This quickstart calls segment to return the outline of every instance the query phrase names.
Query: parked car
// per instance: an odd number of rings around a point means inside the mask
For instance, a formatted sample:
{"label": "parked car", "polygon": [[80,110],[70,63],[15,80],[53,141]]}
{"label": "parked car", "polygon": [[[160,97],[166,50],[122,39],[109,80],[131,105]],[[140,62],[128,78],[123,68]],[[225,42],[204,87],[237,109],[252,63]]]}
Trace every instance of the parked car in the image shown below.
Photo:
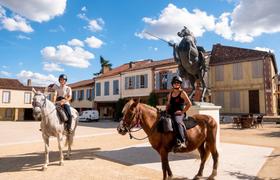
{"label": "parked car", "polygon": [[82,122],[87,122],[94,121],[98,122],[99,120],[99,112],[96,110],[85,110],[87,111],[82,111],[79,117],[79,121]]}

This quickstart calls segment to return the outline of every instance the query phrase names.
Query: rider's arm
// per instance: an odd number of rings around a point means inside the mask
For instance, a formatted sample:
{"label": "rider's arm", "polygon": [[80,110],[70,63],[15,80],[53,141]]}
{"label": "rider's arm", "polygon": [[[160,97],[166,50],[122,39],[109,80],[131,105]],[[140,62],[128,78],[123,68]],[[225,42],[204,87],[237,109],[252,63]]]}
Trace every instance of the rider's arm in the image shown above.
{"label": "rider's arm", "polygon": [[65,98],[65,102],[70,102],[72,98],[72,89],[69,87],[67,90],[67,94]]}
{"label": "rider's arm", "polygon": [[57,90],[55,90],[53,100],[54,104],[55,103],[57,98]]}
{"label": "rider's arm", "polygon": [[170,107],[170,99],[171,93],[169,93],[167,97],[166,110],[166,112],[168,112]]}
{"label": "rider's arm", "polygon": [[186,113],[188,110],[192,105],[192,103],[189,98],[186,92],[184,91],[182,91],[181,96],[181,98],[183,98],[185,102],[185,106],[182,112],[182,113]]}

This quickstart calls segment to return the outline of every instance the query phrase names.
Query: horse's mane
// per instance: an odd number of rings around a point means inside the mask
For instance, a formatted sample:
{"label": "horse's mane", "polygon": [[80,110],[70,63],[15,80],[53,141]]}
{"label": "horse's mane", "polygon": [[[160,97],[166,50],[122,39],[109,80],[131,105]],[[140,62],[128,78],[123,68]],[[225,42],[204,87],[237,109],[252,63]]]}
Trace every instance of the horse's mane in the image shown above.
{"label": "horse's mane", "polygon": [[151,110],[157,112],[157,109],[149,105],[142,103],[141,102],[142,105]]}

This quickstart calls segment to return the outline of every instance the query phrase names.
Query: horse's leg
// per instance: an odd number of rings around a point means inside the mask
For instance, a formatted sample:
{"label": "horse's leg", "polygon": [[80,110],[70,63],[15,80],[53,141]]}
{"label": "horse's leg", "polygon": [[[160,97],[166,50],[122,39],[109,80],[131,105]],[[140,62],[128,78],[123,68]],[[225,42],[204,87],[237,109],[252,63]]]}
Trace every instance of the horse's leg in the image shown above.
{"label": "horse's leg", "polygon": [[203,90],[202,88],[201,102],[204,102],[204,99],[206,91],[206,87],[205,82],[201,76],[201,82],[202,86]]}
{"label": "horse's leg", "polygon": [[196,179],[200,179],[198,178],[202,177],[205,163],[209,156],[210,152],[209,145],[208,147],[207,143],[205,148],[204,145],[206,143],[202,143],[198,149],[198,150],[200,154],[201,161],[199,170],[195,177],[193,178]]}
{"label": "horse's leg", "polygon": [[210,149],[213,161],[213,169],[211,174],[208,179],[210,180],[214,179],[214,178],[217,174],[218,162],[219,154],[217,150],[216,143],[216,137],[217,129],[212,129],[211,133],[210,134],[211,137],[209,139],[209,149]]}
{"label": "horse's leg", "polygon": [[191,94],[189,96],[190,99],[192,100],[193,97],[195,92],[195,78],[191,75],[189,75],[190,85],[191,83],[192,89]]}
{"label": "horse's leg", "polygon": [[42,168],[42,170],[46,170],[49,163],[49,137],[43,134],[42,136],[44,141],[45,147],[45,162]]}
{"label": "horse's leg", "polygon": [[59,163],[62,167],[64,164],[64,163],[63,160],[64,162],[63,157],[63,151],[61,143],[62,144],[63,137],[62,133],[59,133],[58,137],[57,135],[58,145],[60,156],[60,163]]}
{"label": "horse's leg", "polygon": [[160,151],[161,160],[162,164],[163,180],[166,180],[167,177],[167,172],[169,177],[170,176],[171,178],[172,174],[171,170],[170,168],[168,160],[168,154],[167,152],[163,147]]}
{"label": "horse's leg", "polygon": [[74,132],[70,134],[67,134],[66,139],[66,144],[68,147],[66,158],[68,161],[70,159],[71,153],[71,148],[73,141]]}

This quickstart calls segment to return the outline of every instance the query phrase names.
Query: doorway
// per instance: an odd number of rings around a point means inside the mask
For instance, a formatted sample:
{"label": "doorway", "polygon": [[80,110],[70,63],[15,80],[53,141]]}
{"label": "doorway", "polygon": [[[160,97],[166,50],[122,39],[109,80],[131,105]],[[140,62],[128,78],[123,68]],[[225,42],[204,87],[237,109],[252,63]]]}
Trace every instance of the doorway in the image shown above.
{"label": "doorway", "polygon": [[260,113],[259,95],[259,90],[249,90],[249,113],[258,114]]}

